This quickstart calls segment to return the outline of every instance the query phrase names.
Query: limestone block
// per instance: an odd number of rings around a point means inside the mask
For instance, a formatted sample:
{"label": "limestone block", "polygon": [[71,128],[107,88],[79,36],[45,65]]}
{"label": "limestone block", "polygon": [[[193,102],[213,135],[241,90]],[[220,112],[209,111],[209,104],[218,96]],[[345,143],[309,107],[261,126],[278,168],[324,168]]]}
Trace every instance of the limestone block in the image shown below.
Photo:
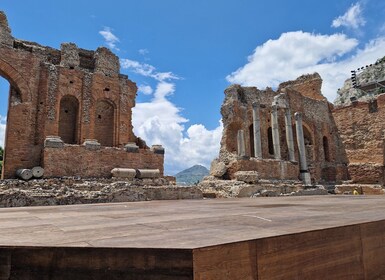
{"label": "limestone block", "polygon": [[95,139],[86,139],[83,144],[83,147],[84,145],[86,149],[91,150],[99,150],[101,148],[101,144]]}
{"label": "limestone block", "polygon": [[59,136],[47,136],[44,142],[44,147],[47,148],[62,148],[64,147],[64,143]]}
{"label": "limestone block", "polygon": [[94,55],[95,63],[95,72],[102,73],[106,75],[107,76],[116,76],[119,74],[120,68],[119,58],[108,49],[104,47],[99,47],[96,51]]}
{"label": "limestone block", "polygon": [[79,66],[80,62],[79,54],[77,46],[73,43],[65,43],[61,44],[61,59],[60,64],[61,66],[70,67],[75,67]]}
{"label": "limestone block", "polygon": [[18,169],[16,172],[16,176],[21,179],[26,180],[26,181],[32,178],[33,175],[31,170],[29,169]]}
{"label": "limestone block", "polygon": [[248,183],[257,183],[259,180],[258,172],[254,171],[237,171],[234,175],[236,180],[238,181],[242,181]]}
{"label": "limestone block", "polygon": [[153,153],[158,154],[164,154],[165,152],[165,150],[162,145],[152,145],[151,150]]}
{"label": "limestone block", "polygon": [[210,169],[210,175],[216,177],[220,178],[226,173],[227,169],[226,165],[222,162],[217,159],[214,159],[211,164]]}
{"label": "limestone block", "polygon": [[115,168],[111,170],[112,176],[116,178],[126,178],[131,179],[135,178],[136,174],[136,170],[135,169],[123,168]]}
{"label": "limestone block", "polygon": [[124,147],[125,151],[126,151],[130,153],[138,153],[139,151],[139,147],[135,144],[137,143],[131,142],[127,143]]}
{"label": "limestone block", "polygon": [[42,167],[38,166],[32,168],[32,173],[34,178],[39,178],[43,177],[44,173],[44,169]]}
{"label": "limestone block", "polygon": [[136,178],[142,179],[151,178],[156,178],[160,177],[160,170],[158,169],[137,169],[136,172]]}

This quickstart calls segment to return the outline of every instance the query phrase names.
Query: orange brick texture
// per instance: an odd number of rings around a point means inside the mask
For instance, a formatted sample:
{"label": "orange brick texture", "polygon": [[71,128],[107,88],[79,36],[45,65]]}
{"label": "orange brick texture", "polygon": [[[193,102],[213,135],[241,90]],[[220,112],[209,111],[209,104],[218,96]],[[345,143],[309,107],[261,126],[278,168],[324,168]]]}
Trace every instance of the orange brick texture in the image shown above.
{"label": "orange brick texture", "polygon": [[[135,100],[137,89],[136,84],[128,79],[126,75],[120,74],[119,58],[106,48],[101,47],[94,51],[82,49],[71,43],[62,44],[60,50],[42,46],[36,43],[24,41],[13,38],[4,13],[0,11],[0,75],[9,81],[10,87],[3,173],[2,178],[13,178],[17,169],[22,168],[30,168],[41,165],[47,170],[51,170],[49,174],[53,176],[52,168],[44,165],[47,161],[42,156],[51,153],[44,151],[44,141],[47,136],[60,136],[65,143],[81,145],[86,139],[96,139],[102,146],[109,147],[123,148],[129,142],[141,143],[140,149],[149,149],[133,134],[132,119],[132,109],[135,105]],[[159,164],[158,155],[149,156],[149,151],[142,151],[134,156],[137,162],[136,166],[140,167],[141,162],[144,168],[152,158],[158,167],[163,170],[163,164]],[[85,166],[100,161],[97,157],[109,158],[102,151],[94,152],[94,158],[85,155],[85,161],[81,164],[86,171]],[[69,161],[60,162],[60,156],[53,157],[49,164],[55,164],[54,158],[62,168],[64,163],[74,165]],[[127,159],[122,155],[113,160],[117,168],[120,164],[119,159],[126,163]],[[90,170],[83,174],[76,171],[78,176],[91,175]]]}

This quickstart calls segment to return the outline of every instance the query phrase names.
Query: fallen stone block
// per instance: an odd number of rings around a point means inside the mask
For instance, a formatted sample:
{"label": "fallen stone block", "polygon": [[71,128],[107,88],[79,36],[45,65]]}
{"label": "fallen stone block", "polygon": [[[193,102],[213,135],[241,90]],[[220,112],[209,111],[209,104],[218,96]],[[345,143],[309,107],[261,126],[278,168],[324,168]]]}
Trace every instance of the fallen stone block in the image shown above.
{"label": "fallen stone block", "polygon": [[222,162],[221,163],[218,159],[214,159],[211,164],[210,169],[210,175],[213,176],[220,178],[226,173],[227,169],[226,165]]}
{"label": "fallen stone block", "polygon": [[136,170],[135,169],[123,168],[115,168],[111,170],[112,176],[116,178],[126,178],[131,179],[135,178],[136,174]]}
{"label": "fallen stone block", "polygon": [[42,178],[44,174],[44,169],[42,167],[38,166],[34,167],[33,167],[31,171],[32,171],[32,174],[34,178]]}
{"label": "fallen stone block", "polygon": [[247,183],[257,183],[259,180],[258,172],[254,171],[237,171],[234,175],[234,176],[237,181],[241,181]]}
{"label": "fallen stone block", "polygon": [[149,178],[156,178],[160,177],[160,170],[158,169],[137,169],[136,172],[136,178],[142,179]]}
{"label": "fallen stone block", "polygon": [[16,176],[21,179],[26,181],[32,178],[33,175],[31,170],[29,169],[18,169],[16,172]]}

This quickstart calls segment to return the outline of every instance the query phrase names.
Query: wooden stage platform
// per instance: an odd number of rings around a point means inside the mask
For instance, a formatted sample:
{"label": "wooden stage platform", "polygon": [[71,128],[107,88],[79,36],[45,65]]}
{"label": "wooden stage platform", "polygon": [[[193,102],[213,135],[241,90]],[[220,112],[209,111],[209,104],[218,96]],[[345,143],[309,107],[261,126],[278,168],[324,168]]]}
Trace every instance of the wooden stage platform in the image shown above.
{"label": "wooden stage platform", "polygon": [[160,201],[43,207],[0,208],[0,279],[201,279],[385,279],[385,196],[328,196],[198,200]]}

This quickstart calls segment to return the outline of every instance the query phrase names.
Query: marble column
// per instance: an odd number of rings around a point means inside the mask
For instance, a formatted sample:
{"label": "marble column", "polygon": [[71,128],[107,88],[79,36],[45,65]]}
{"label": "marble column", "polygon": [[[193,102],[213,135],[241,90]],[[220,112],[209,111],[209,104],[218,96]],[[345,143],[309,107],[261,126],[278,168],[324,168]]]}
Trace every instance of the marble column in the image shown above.
{"label": "marble column", "polygon": [[274,148],[274,158],[277,159],[281,159],[280,144],[279,132],[278,121],[278,116],[277,105],[272,105],[271,119],[272,127],[273,146]]}
{"label": "marble column", "polygon": [[238,150],[238,156],[243,157],[247,156],[246,155],[245,150],[245,143],[244,130],[238,130],[237,138]]}
{"label": "marble column", "polygon": [[311,185],[311,181],[310,174],[308,170],[307,162],[306,157],[306,152],[305,148],[303,130],[302,119],[302,115],[299,111],[294,114],[295,118],[296,126],[297,141],[299,153],[300,163],[300,170],[301,178],[304,184],[307,186]]}
{"label": "marble column", "polygon": [[254,156],[259,159],[262,159],[261,137],[260,124],[260,107],[259,103],[255,102],[252,104],[253,110],[253,129],[254,133],[253,137],[254,141]]}
{"label": "marble column", "polygon": [[294,151],[294,147],[293,134],[292,127],[291,112],[289,108],[286,108],[285,111],[285,117],[286,135],[286,140],[288,148],[289,160],[289,161],[294,162],[295,160]]}

